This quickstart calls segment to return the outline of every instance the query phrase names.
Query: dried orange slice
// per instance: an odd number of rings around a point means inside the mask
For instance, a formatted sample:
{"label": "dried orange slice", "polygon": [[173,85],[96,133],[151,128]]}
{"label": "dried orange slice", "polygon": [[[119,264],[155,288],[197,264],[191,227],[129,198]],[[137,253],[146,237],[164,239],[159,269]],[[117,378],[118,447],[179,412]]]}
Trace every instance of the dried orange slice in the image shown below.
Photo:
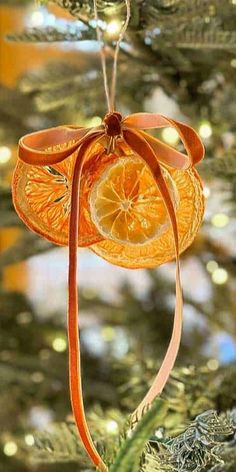
{"label": "dried orange slice", "polygon": [[[78,246],[88,246],[97,254],[113,264],[129,268],[155,267],[175,257],[174,239],[168,216],[154,179],[144,161],[134,154],[123,144],[117,144],[116,154],[107,154],[102,144],[95,147],[85,162],[82,175],[80,197],[80,210]],[[68,246],[68,241],[72,178],[75,159],[75,154],[65,160],[52,166],[36,166],[28,165],[19,160],[13,177],[13,201],[17,212],[29,228],[56,244]],[[204,200],[200,178],[195,169],[179,171],[162,166],[162,171],[175,207],[179,234],[180,252],[184,251],[192,242],[202,221],[204,210]]]}
{"label": "dried orange slice", "polygon": [[[160,202],[157,207],[162,211],[155,221],[155,215],[153,218],[152,230],[157,231],[156,236],[153,235],[145,244],[127,244],[127,234],[121,230],[119,234],[120,240],[108,238],[90,247],[98,255],[113,264],[128,268],[152,268],[162,264],[175,258],[175,249],[172,229],[170,225],[166,226],[166,218]],[[172,183],[168,185],[170,190],[174,183],[175,188],[174,195],[178,194],[178,200],[176,204],[176,215],[178,226],[180,253],[190,246],[194,239],[198,231],[202,221],[204,212],[205,200],[203,194],[201,181],[199,176],[195,169],[183,170],[174,170],[169,168],[167,174]],[[145,217],[153,213],[146,207]],[[157,221],[162,228],[159,232],[155,225]],[[105,229],[103,227],[103,235],[109,224],[105,219],[107,225]],[[99,222],[99,228],[101,228],[101,216]],[[125,240],[121,241],[122,237]]]}
{"label": "dried orange slice", "polygon": [[[168,227],[170,223],[165,205],[150,170],[142,159],[135,155],[131,156],[118,157],[115,161],[108,165],[95,184],[91,192],[90,201],[91,217],[98,230],[103,236],[116,242],[131,245],[143,245],[161,235]],[[164,170],[164,175],[174,204],[177,206],[178,200],[178,196],[176,187],[168,172]]]}
{"label": "dried orange slice", "polygon": [[[15,208],[21,218],[30,229],[56,244],[61,245],[68,245],[69,223],[71,204],[71,194],[73,170],[76,157],[74,153],[73,155],[61,162],[50,166],[38,166],[28,165],[19,160],[16,167],[13,179],[13,200]],[[85,163],[82,176],[80,198],[80,213],[78,246],[88,246],[96,242],[103,240],[103,236],[98,232],[91,220],[88,204],[88,196],[94,181],[103,168],[115,157],[104,155],[104,148],[101,146],[96,148]]]}

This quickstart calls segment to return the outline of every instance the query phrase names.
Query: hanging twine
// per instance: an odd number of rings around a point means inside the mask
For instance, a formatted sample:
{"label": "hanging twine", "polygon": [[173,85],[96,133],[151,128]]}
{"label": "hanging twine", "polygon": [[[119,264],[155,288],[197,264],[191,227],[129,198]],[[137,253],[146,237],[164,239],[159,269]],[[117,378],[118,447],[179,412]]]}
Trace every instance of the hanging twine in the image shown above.
{"label": "hanging twine", "polygon": [[123,26],[120,32],[119,37],[116,44],[113,62],[112,74],[111,85],[109,89],[107,72],[107,68],[105,51],[105,47],[102,39],[102,35],[101,30],[99,26],[99,21],[97,4],[97,0],[94,0],[94,16],[96,23],[96,27],[97,39],[101,46],[100,51],[101,62],[103,75],[105,95],[109,112],[114,111],[115,107],[116,88],[117,80],[117,72],[118,60],[121,43],[127,30],[131,15],[131,9],[130,0],[125,0],[126,6],[126,18]]}

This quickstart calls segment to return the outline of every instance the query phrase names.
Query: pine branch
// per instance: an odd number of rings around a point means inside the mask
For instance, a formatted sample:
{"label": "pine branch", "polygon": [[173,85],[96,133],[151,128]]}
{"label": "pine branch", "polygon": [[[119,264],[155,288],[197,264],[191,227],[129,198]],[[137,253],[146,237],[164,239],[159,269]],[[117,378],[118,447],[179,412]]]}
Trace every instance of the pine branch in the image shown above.
{"label": "pine branch", "polygon": [[228,153],[226,153],[224,157],[220,158],[205,159],[198,167],[200,173],[206,178],[221,177],[232,176],[236,174],[236,151],[234,149]]}
{"label": "pine branch", "polygon": [[53,27],[35,28],[27,28],[19,33],[12,33],[7,35],[7,40],[15,42],[22,42],[39,43],[44,42],[48,43],[55,42],[75,42],[79,41],[92,40],[96,39],[95,31],[92,28],[86,31],[82,31],[72,23],[62,28],[58,26]]}
{"label": "pine branch", "polygon": [[81,470],[87,469],[90,464],[88,459],[78,438],[77,428],[74,423],[58,423],[51,426],[50,430],[35,433],[35,445],[32,456],[33,462],[48,463],[78,462],[81,466]]}
{"label": "pine branch", "polygon": [[157,398],[147,413],[145,413],[143,417],[134,429],[129,429],[126,434],[122,444],[113,463],[110,467],[110,472],[137,472],[141,454],[144,448],[146,443],[156,427],[163,422],[168,410],[168,405],[161,398]]}

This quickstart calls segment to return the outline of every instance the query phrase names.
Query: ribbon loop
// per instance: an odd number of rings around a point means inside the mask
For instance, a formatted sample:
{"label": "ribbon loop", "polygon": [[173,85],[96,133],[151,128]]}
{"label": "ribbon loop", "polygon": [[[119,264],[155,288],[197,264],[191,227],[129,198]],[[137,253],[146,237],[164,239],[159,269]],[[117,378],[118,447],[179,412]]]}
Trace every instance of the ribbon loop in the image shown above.
{"label": "ribbon loop", "polygon": [[204,156],[204,147],[200,138],[193,128],[185,124],[166,117],[162,115],[149,113],[138,113],[127,116],[123,121],[124,129],[131,129],[131,130],[160,128],[168,126],[175,128],[179,135],[187,151],[187,155],[175,150],[175,149],[163,143],[157,139],[145,133],[145,138],[154,151],[163,163],[179,169],[185,169],[200,162]]}
{"label": "ribbon loop", "polygon": [[[25,163],[33,165],[52,165],[60,162],[71,155],[80,145],[84,137],[90,135],[91,128],[87,128],[71,126],[60,126],[58,127],[52,128],[29,134],[20,139],[19,144],[19,158]],[[99,127],[91,129],[93,131],[100,131]]]}

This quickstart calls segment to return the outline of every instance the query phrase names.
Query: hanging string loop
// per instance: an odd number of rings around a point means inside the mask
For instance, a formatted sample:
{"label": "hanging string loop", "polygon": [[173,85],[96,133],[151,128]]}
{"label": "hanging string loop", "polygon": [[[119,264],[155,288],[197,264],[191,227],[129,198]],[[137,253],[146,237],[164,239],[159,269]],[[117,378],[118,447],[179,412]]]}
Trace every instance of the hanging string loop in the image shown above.
{"label": "hanging string loop", "polygon": [[97,39],[101,46],[100,49],[100,54],[105,92],[108,110],[109,112],[113,112],[115,109],[115,102],[117,79],[117,74],[118,60],[120,48],[122,42],[125,34],[127,30],[131,15],[131,7],[130,0],[125,0],[126,6],[126,18],[123,26],[121,29],[116,45],[114,55],[112,71],[111,85],[109,88],[107,70],[107,66],[104,42],[103,42],[101,29],[99,25],[99,21],[97,4],[97,0],[94,0],[94,16],[96,23],[96,29]]}

